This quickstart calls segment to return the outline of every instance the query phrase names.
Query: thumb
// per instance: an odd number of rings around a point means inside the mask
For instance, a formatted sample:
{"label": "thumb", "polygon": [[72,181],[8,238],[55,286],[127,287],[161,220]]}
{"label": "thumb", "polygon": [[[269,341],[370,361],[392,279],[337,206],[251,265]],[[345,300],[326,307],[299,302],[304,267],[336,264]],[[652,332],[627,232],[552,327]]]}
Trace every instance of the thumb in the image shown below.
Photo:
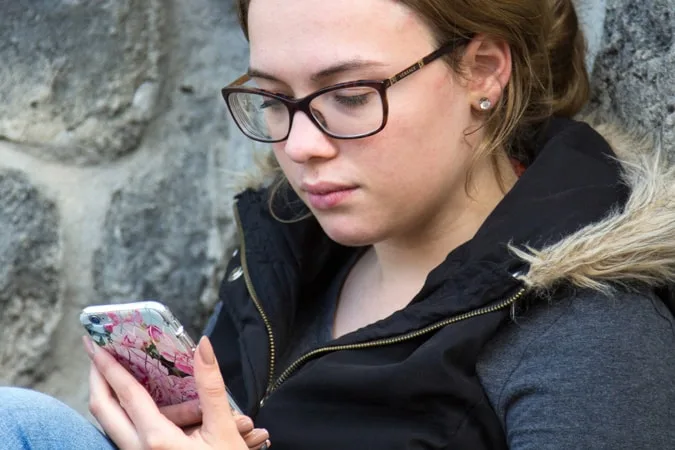
{"label": "thumb", "polygon": [[202,412],[202,432],[207,436],[215,437],[224,433],[228,435],[233,434],[240,436],[229,405],[227,392],[210,340],[204,335],[200,340],[195,355],[195,380]]}

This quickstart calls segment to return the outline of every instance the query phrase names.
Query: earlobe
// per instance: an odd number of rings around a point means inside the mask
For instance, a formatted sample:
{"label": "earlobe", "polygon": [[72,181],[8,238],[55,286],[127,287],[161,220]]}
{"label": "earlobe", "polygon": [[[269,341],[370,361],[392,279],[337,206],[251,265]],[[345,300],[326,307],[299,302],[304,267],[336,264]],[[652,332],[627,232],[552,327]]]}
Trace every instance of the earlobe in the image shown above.
{"label": "earlobe", "polygon": [[466,71],[472,106],[479,111],[487,111],[497,104],[511,76],[512,62],[510,47],[505,41],[498,40],[482,35],[477,35],[468,46],[464,58],[464,65]]}

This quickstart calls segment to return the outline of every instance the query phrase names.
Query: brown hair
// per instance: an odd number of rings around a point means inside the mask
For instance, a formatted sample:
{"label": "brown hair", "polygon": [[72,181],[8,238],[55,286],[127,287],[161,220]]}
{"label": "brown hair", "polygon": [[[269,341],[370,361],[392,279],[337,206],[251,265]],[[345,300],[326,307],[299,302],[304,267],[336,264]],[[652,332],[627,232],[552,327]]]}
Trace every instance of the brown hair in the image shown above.
{"label": "brown hair", "polygon": [[[585,65],[585,41],[572,0],[393,0],[410,8],[428,24],[439,46],[457,38],[469,38],[478,34],[484,34],[509,43],[512,56],[512,74],[499,102],[484,119],[485,139],[476,152],[476,159],[488,155],[494,158],[498,150],[505,149],[509,155],[521,159],[529,160],[529,144],[540,125],[552,115],[571,117],[580,111],[589,98],[589,80]],[[241,27],[248,39],[247,17],[250,0],[237,0],[237,6]],[[447,64],[457,73],[462,74],[461,52],[456,52],[446,57]]]}

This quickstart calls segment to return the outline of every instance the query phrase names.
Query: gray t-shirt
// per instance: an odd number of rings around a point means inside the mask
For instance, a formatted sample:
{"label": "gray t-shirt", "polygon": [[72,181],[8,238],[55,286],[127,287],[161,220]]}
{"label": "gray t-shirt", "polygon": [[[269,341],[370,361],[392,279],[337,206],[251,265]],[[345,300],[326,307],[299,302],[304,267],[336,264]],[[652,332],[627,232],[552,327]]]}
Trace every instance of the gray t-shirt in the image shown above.
{"label": "gray t-shirt", "polygon": [[675,321],[666,306],[655,297],[621,293],[608,297],[592,292],[584,292],[572,298],[549,304],[544,302],[533,307],[519,318],[505,326],[492,340],[479,359],[477,372],[492,405],[505,428],[509,448],[513,450],[578,449],[675,449]]}

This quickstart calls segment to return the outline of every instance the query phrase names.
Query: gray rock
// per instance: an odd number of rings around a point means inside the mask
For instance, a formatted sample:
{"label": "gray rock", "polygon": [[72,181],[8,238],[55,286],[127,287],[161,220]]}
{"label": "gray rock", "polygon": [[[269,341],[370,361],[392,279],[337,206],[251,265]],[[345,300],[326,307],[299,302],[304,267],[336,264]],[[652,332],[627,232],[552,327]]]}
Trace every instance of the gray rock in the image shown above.
{"label": "gray rock", "polygon": [[97,301],[118,303],[145,300],[157,300],[169,305],[194,338],[198,337],[216,297],[213,291],[219,278],[224,249],[218,236],[226,223],[218,223],[209,193],[209,152],[202,148],[174,153],[164,164],[131,180],[127,188],[114,193],[111,206],[105,221],[102,247],[96,251],[94,259],[94,283]]}
{"label": "gray rock", "polygon": [[173,76],[166,84],[165,94],[172,106],[145,136],[143,146],[156,154],[147,169],[142,168],[131,177],[126,187],[114,193],[110,209],[105,220],[103,241],[94,258],[94,280],[97,302],[125,302],[146,299],[156,299],[168,304],[195,338],[199,335],[217,299],[217,288],[222,278],[233,236],[231,200],[234,194],[234,174],[251,165],[253,146],[230,121],[226,107],[219,91],[223,85],[239,76],[247,68],[247,45],[237,25],[230,1],[217,0],[195,0],[191,2],[175,2],[171,19],[175,45],[167,59],[168,70]]}
{"label": "gray rock", "polygon": [[63,299],[60,277],[61,247],[58,212],[53,202],[46,198],[22,173],[15,171],[0,171],[0,384],[30,385],[49,373],[50,365],[45,359],[52,346],[52,336],[61,318]]}
{"label": "gray rock", "polygon": [[161,28],[165,7],[157,0],[113,0],[91,1],[65,0],[0,0],[0,59],[2,66],[0,75],[0,139],[27,144],[24,150],[45,159],[69,163],[91,164],[114,160],[137,147],[147,124],[156,113],[160,85]]}
{"label": "gray rock", "polygon": [[601,46],[604,29],[604,24],[606,12],[606,4],[607,0],[576,0],[574,1],[578,17],[587,42],[587,50],[586,63],[587,69],[591,72],[594,65],[596,56]]}
{"label": "gray rock", "polygon": [[652,0],[647,4],[641,0],[615,0],[608,3],[604,41],[596,62],[593,78],[593,98],[590,107],[605,116],[617,116],[621,121],[659,135],[665,147],[675,152],[675,47],[675,0]]}

